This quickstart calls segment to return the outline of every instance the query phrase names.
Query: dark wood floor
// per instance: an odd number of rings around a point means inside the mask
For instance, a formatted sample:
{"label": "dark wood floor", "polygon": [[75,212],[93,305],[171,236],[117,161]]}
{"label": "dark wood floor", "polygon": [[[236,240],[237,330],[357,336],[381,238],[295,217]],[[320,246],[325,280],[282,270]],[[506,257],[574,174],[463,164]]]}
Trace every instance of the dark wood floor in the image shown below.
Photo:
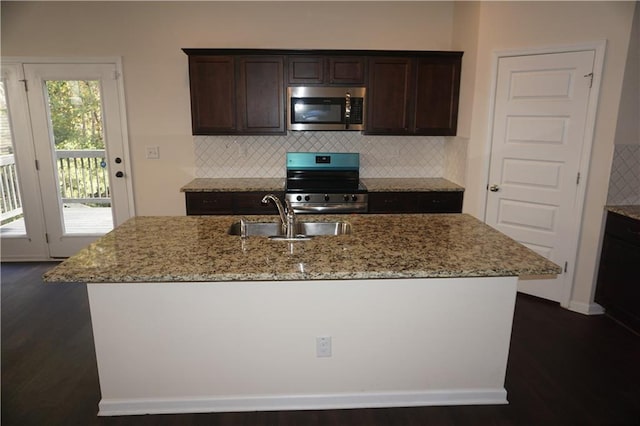
{"label": "dark wood floor", "polygon": [[605,316],[588,317],[565,310],[554,304],[523,295],[518,296],[506,382],[510,405],[307,411],[132,416],[97,418],[96,413],[100,394],[85,285],[76,284],[44,285],[40,277],[53,263],[2,264],[1,304],[1,380],[1,422],[3,426],[102,425],[225,425],[313,426],[320,425],[391,425],[406,426],[429,425],[573,425],[587,426],[640,425],[640,337]]}

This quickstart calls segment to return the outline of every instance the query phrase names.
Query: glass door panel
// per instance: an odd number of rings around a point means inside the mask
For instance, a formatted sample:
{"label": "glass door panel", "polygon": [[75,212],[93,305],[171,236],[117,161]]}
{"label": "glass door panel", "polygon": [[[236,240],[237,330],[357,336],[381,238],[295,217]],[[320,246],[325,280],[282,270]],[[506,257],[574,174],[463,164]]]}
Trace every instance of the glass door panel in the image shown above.
{"label": "glass door panel", "polygon": [[14,145],[14,135],[11,126],[10,114],[7,96],[7,86],[4,78],[0,82],[0,206],[1,210],[0,217],[0,234],[3,237],[16,236],[26,236],[26,229],[22,205],[22,200],[18,178]]}
{"label": "glass door panel", "polygon": [[53,145],[54,170],[58,185],[58,202],[62,212],[62,225],[64,234],[103,234],[113,229],[113,220],[108,165],[105,146],[100,82],[96,80],[46,80],[45,84],[46,88],[49,125],[52,133]]}

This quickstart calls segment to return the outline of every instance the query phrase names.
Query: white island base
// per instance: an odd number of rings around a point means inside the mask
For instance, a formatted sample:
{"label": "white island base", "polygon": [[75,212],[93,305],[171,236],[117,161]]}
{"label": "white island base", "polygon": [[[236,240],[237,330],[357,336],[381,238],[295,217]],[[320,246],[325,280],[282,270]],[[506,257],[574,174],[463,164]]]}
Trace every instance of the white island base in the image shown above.
{"label": "white island base", "polygon": [[[366,280],[180,283],[127,283],[87,284],[102,398],[98,406],[100,416],[145,414],[235,411],[286,410],[448,405],[506,404],[505,378],[518,277],[492,277],[484,278],[394,279]],[[331,357],[316,357],[316,337],[331,336]]]}

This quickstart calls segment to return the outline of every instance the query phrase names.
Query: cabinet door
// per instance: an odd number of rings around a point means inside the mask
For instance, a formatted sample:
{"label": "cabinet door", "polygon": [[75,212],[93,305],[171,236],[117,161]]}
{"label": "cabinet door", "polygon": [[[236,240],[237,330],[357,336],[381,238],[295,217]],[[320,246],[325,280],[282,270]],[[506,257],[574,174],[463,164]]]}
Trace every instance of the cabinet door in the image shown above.
{"label": "cabinet door", "polygon": [[237,130],[236,113],[234,59],[230,56],[189,56],[190,92],[191,96],[192,130],[194,135],[203,134],[210,134],[233,133]]}
{"label": "cabinet door", "polygon": [[238,125],[240,133],[249,134],[285,134],[284,85],[284,56],[248,56],[239,58],[238,91]]}
{"label": "cabinet door", "polygon": [[461,57],[438,57],[430,58],[418,58],[416,69],[415,107],[414,112],[415,133],[423,135],[456,135],[459,91]]}
{"label": "cabinet door", "polygon": [[413,213],[417,212],[417,198],[415,193],[407,192],[370,192],[368,195],[368,213]]}
{"label": "cabinet door", "polygon": [[413,87],[412,82],[412,70],[413,60],[409,58],[392,58],[377,57],[369,59],[369,76],[366,105],[367,113],[366,134],[411,134],[410,111],[410,94]]}
{"label": "cabinet door", "polygon": [[234,193],[234,201],[233,214],[249,215],[257,214],[266,215],[271,215],[278,214],[276,207],[272,203],[266,204],[261,203],[262,198],[268,193],[271,193],[284,200],[284,192],[276,192],[258,191],[256,192],[238,192]]}
{"label": "cabinet door", "polygon": [[595,296],[595,301],[605,307],[608,314],[640,333],[640,281],[638,281],[640,260],[640,221],[609,212],[606,224]]}
{"label": "cabinet door", "polygon": [[463,201],[463,192],[454,191],[450,192],[424,192],[418,193],[418,211],[424,213],[461,213]]}
{"label": "cabinet door", "polygon": [[334,84],[346,84],[363,85],[365,82],[365,66],[366,62],[365,57],[328,57],[329,77],[329,83]]}
{"label": "cabinet door", "polygon": [[186,208],[186,215],[214,215],[233,214],[233,194],[225,192],[185,192]]}
{"label": "cabinet door", "polygon": [[317,56],[288,56],[288,82],[291,84],[320,84],[324,82],[324,62],[323,57]]}

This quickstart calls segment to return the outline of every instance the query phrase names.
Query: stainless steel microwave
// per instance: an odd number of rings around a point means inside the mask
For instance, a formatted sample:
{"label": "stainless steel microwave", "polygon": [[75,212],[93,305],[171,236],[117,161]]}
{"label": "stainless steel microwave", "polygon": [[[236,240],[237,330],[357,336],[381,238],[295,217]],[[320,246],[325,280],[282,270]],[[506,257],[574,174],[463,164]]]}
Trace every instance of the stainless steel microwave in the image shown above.
{"label": "stainless steel microwave", "polygon": [[288,87],[287,94],[287,130],[349,130],[358,131],[364,129],[365,100],[366,89],[362,87],[316,87]]}

